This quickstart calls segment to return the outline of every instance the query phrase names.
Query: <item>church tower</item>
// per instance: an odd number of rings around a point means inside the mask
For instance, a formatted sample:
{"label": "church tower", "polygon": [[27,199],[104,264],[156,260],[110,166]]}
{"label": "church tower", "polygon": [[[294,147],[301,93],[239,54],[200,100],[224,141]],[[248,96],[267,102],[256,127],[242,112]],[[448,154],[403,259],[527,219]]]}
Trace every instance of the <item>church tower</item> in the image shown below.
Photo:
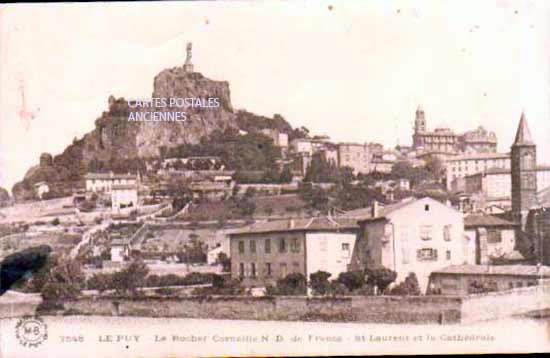
{"label": "church tower", "polygon": [[524,227],[526,218],[529,211],[536,203],[537,182],[536,171],[536,145],[533,141],[530,133],[524,113],[522,112],[514,143],[511,148],[511,164],[512,208],[512,213],[516,221],[521,223],[522,228]]}
{"label": "church tower", "polygon": [[423,108],[419,105],[416,111],[414,129],[415,133],[424,132],[426,132],[426,125],[425,114]]}

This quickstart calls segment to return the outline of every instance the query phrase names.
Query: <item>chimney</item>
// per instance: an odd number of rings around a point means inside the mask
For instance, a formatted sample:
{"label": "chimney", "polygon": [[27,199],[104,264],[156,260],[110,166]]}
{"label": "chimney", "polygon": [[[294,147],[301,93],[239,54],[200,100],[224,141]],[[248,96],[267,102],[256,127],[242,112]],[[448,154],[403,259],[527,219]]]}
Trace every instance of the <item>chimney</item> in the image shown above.
{"label": "chimney", "polygon": [[372,204],[371,213],[371,214],[373,218],[378,216],[379,212],[379,204],[375,199]]}

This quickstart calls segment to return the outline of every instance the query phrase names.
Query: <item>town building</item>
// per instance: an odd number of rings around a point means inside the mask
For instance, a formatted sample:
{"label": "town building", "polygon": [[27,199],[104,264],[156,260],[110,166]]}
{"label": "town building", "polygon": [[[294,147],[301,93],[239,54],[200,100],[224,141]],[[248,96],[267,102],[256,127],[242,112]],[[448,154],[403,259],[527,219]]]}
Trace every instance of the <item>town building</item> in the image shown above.
{"label": "town building", "polygon": [[306,153],[310,156],[314,155],[313,154],[313,147],[311,139],[307,138],[299,138],[292,140],[290,143],[290,147],[293,153]]}
{"label": "town building", "polygon": [[458,211],[429,197],[419,199],[409,198],[401,202],[381,208],[376,202],[372,207],[371,217],[359,221],[360,232],[357,244],[357,253],[352,264],[353,269],[361,269],[372,266],[384,266],[396,272],[397,276],[396,282],[403,281],[409,273],[414,272],[417,276],[422,292],[426,291],[430,273],[434,271],[453,264],[461,264],[467,260],[467,241],[464,235],[463,215]]}
{"label": "town building", "polygon": [[331,273],[331,278],[337,278],[340,273],[348,270],[354,251],[358,228],[357,219],[322,217],[315,218],[282,220],[259,223],[229,233],[230,242],[231,274],[232,278],[241,279],[244,285],[261,287],[270,284],[276,284],[277,280],[285,277],[291,273],[302,273],[308,280],[310,274],[320,270]]}
{"label": "town building", "polygon": [[516,228],[515,224],[495,216],[484,214],[471,214],[464,217],[464,226],[465,234],[468,239],[468,252],[464,263],[469,264],[483,265],[501,263],[501,264],[524,260],[523,256],[516,250],[515,232]]}
{"label": "town building", "polygon": [[457,136],[453,131],[448,128],[437,128],[433,131],[428,131],[426,122],[424,109],[420,106],[416,109],[413,139],[413,149],[418,150],[422,150],[427,152],[431,151],[449,153],[456,153],[457,149]]}
{"label": "town building", "polygon": [[460,179],[467,177],[465,176],[476,174],[481,172],[485,172],[490,169],[494,168],[510,170],[510,155],[501,153],[479,153],[475,154],[459,155],[457,157],[446,159],[446,181],[448,190],[457,191],[465,191],[465,181]]}
{"label": "town building", "polygon": [[485,153],[496,153],[497,143],[497,138],[495,133],[487,130],[480,125],[477,129],[470,131],[458,136],[458,151],[466,154]]}
{"label": "town building", "polygon": [[111,247],[110,251],[111,257],[111,263],[122,263],[129,258],[129,246],[125,239],[120,238],[111,240]]}
{"label": "town building", "polygon": [[[511,170],[497,168],[493,168],[483,172],[467,176],[465,177],[465,192],[470,193],[481,193],[489,199],[504,198],[511,202],[512,183],[511,180]],[[550,187],[550,166],[537,166],[535,169],[536,174],[537,188],[539,190],[545,189]]]}
{"label": "town building", "polygon": [[137,208],[138,200],[137,189],[135,185],[127,184],[121,184],[117,185],[113,185],[111,189],[111,201],[112,209],[113,213],[121,213],[122,209],[129,208]]}
{"label": "town building", "polygon": [[137,181],[137,176],[129,174],[115,174],[112,172],[108,173],[89,173],[85,175],[86,191],[93,192],[101,192],[110,193],[113,186],[116,185],[136,185]]}
{"label": "town building", "polygon": [[501,291],[537,285],[540,279],[550,278],[550,268],[541,266],[527,265],[453,265],[434,271],[430,277],[430,294],[453,295],[457,295],[461,296],[471,294],[481,293],[491,291]]}
{"label": "town building", "polygon": [[370,171],[370,156],[368,146],[364,144],[350,143],[338,143],[338,167],[346,167],[352,167],[354,174],[362,173],[367,175]]}
{"label": "town building", "polygon": [[286,149],[287,147],[288,149],[288,134],[284,133],[283,133],[277,129],[267,128],[261,130],[262,134],[272,139],[275,146]]}

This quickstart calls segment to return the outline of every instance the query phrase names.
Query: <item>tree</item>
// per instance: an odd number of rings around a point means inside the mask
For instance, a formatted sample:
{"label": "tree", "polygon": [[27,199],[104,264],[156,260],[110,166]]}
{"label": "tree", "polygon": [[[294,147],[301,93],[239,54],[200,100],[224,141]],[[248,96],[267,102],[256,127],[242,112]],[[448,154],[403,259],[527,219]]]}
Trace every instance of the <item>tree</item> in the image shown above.
{"label": "tree", "polygon": [[224,252],[220,252],[219,254],[218,252],[217,262],[222,265],[222,272],[230,272],[231,270],[231,260]]}
{"label": "tree", "polygon": [[342,272],[338,277],[337,281],[342,284],[350,291],[361,288],[365,282],[365,273],[361,271],[351,271],[347,272]]}
{"label": "tree", "polygon": [[300,273],[291,273],[285,277],[278,280],[275,288],[271,288],[268,290],[268,294],[283,295],[305,295],[307,286],[306,285],[306,280],[305,276]]}
{"label": "tree", "polygon": [[436,157],[431,157],[426,163],[425,167],[432,177],[434,179],[438,181],[440,179],[444,172],[443,165],[442,161],[438,158]]}
{"label": "tree", "polygon": [[421,293],[419,284],[415,273],[411,272],[405,279],[404,281],[400,283],[391,290],[390,294],[395,295],[420,295]]}
{"label": "tree", "polygon": [[309,285],[312,289],[314,295],[324,295],[330,292],[330,285],[329,278],[331,275],[330,273],[323,271],[319,271],[310,274],[310,280]]}
{"label": "tree", "polygon": [[367,284],[373,285],[378,288],[379,292],[384,292],[387,287],[393,282],[394,282],[397,277],[397,273],[394,271],[383,266],[379,266],[375,267],[366,269],[367,280]]}
{"label": "tree", "polygon": [[292,181],[293,177],[289,165],[285,165],[283,168],[282,173],[281,171],[279,182],[282,183],[289,183]]}
{"label": "tree", "polygon": [[143,286],[145,282],[146,277],[149,271],[148,267],[143,261],[139,260],[134,260],[129,266],[124,269],[113,274],[113,284],[118,293],[126,294],[127,293],[135,294],[137,292],[137,288]]}
{"label": "tree", "polygon": [[81,291],[84,287],[85,280],[85,276],[81,268],[80,263],[72,259],[60,258],[56,258],[51,261],[50,271],[47,273],[46,278],[41,291],[41,295],[45,301],[56,302],[62,301],[68,299],[74,299],[80,295]]}

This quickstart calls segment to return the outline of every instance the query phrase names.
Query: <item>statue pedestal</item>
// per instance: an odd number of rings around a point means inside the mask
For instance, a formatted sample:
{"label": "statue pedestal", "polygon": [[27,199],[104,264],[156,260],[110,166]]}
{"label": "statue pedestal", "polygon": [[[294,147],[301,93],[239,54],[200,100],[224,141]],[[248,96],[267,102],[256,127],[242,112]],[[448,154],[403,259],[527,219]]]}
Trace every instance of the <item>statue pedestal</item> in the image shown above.
{"label": "statue pedestal", "polygon": [[184,64],[183,68],[185,72],[194,72],[194,66],[191,64]]}

